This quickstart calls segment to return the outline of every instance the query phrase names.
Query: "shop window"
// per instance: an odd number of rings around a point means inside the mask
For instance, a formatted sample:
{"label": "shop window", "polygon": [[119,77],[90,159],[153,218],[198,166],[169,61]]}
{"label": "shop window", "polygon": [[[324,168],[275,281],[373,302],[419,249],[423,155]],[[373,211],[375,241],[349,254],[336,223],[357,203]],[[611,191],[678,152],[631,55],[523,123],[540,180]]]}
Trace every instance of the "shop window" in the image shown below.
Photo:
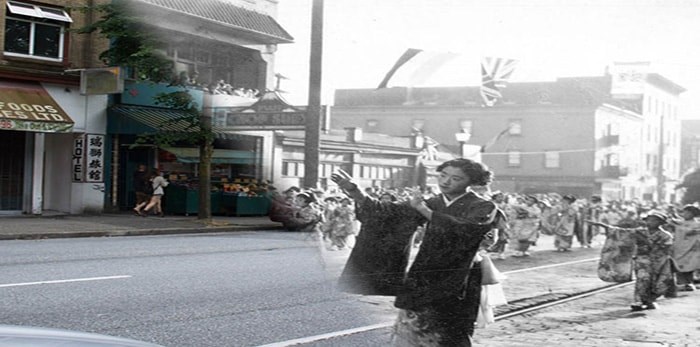
{"label": "shop window", "polygon": [[509,121],[508,129],[508,134],[511,135],[521,135],[522,133],[522,121],[519,119],[512,119],[510,120]]}
{"label": "shop window", "polygon": [[64,10],[16,2],[8,2],[5,22],[4,43],[5,41],[4,52],[6,56],[30,57],[44,60],[61,61],[63,57],[65,34],[65,27],[73,21]]}

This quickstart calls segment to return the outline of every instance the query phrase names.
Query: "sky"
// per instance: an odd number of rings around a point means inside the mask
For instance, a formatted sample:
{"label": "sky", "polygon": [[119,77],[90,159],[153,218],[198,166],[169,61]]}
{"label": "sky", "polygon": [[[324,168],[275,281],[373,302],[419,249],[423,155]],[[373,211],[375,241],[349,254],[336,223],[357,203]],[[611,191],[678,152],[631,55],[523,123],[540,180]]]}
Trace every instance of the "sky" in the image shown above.
{"label": "sky", "polygon": [[[419,86],[441,87],[454,86],[478,86],[480,82],[480,62],[482,57],[499,57],[517,59],[518,63],[511,78],[513,82],[551,81],[559,77],[582,76],[601,76],[612,62],[650,62],[652,72],[657,72],[688,90],[681,97],[680,116],[685,119],[700,119],[700,0],[392,0],[324,0],[322,98],[324,104],[332,104],[334,90],[346,88],[375,88],[400,55],[409,47],[435,52],[451,52],[459,55]],[[295,43],[278,45],[274,70],[290,79],[281,83],[285,99],[295,106],[308,104],[309,62],[312,0],[279,0],[277,21],[295,38]]]}

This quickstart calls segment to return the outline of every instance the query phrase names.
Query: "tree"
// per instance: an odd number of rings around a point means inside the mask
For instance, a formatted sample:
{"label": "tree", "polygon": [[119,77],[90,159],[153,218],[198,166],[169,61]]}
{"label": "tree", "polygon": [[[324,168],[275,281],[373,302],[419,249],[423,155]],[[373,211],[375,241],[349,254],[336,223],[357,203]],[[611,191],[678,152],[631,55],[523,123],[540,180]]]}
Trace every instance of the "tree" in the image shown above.
{"label": "tree", "polygon": [[[139,80],[153,83],[172,82],[176,79],[173,61],[166,56],[159,48],[165,46],[165,41],[151,33],[143,19],[130,12],[126,1],[114,1],[108,4],[75,8],[82,11],[94,10],[103,14],[97,21],[77,30],[78,33],[86,34],[97,32],[110,41],[110,47],[99,55],[100,59],[108,66],[123,66],[133,71]],[[170,93],[163,93],[156,96],[156,103],[173,109],[181,110],[183,115],[162,125],[155,134],[143,134],[138,137],[137,143],[154,143],[157,147],[169,146],[175,143],[184,142],[199,146],[200,152],[199,163],[199,194],[198,219],[211,222],[211,162],[214,138],[211,128],[211,109],[206,107],[200,112],[185,84],[178,84],[183,90]],[[179,123],[178,131],[165,131],[171,123]],[[205,106],[212,105],[206,101],[212,97],[205,93]]]}
{"label": "tree", "polygon": [[691,204],[700,201],[700,168],[699,168],[683,176],[681,183],[675,188],[685,188],[685,192],[682,199],[682,204]]}

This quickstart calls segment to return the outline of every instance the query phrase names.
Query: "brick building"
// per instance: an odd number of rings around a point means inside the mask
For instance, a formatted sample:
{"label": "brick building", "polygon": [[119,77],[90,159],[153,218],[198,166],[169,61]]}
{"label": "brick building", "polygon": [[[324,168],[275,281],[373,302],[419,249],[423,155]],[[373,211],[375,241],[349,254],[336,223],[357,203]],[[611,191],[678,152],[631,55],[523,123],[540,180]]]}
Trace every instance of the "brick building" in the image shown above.
{"label": "brick building", "polygon": [[503,90],[503,98],[493,107],[482,107],[478,87],[359,89],[337,90],[331,113],[331,128],[361,127],[367,132],[403,136],[419,131],[459,154],[463,145],[481,146],[483,151],[480,155],[483,161],[495,171],[494,189],[526,193],[558,192],[586,197],[595,194],[602,194],[608,199],[676,199],[674,188],[679,176],[680,164],[680,122],[677,115],[678,96],[685,90],[659,74],[645,72],[632,84],[620,84],[618,71],[629,71],[629,66],[622,64],[615,71],[599,77],[560,78],[553,82],[513,83]]}
{"label": "brick building", "polygon": [[[4,149],[0,155],[0,214],[39,213],[46,209],[75,213],[102,211],[104,197],[104,156],[99,153],[103,148],[100,143],[105,133],[105,111],[107,100],[105,95],[85,96],[80,93],[80,69],[103,67],[96,54],[107,46],[107,42],[91,35],[82,35],[70,30],[82,27],[94,20],[94,13],[68,10],[73,7],[82,7],[99,1],[62,0],[17,1],[0,0],[0,24],[3,29],[0,40],[0,97],[0,145]],[[87,151],[87,141],[91,141],[93,168],[89,177],[85,153],[81,153],[79,159],[74,158],[74,145],[78,143]]]}

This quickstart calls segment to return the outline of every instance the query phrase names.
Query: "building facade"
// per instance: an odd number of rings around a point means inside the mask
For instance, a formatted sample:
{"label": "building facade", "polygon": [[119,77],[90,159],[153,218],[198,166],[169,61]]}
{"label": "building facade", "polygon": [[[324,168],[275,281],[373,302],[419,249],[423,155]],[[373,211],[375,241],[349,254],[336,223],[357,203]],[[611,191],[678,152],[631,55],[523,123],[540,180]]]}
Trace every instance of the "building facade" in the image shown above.
{"label": "building facade", "polygon": [[[112,209],[133,208],[134,200],[132,174],[140,164],[158,168],[169,175],[173,184],[184,189],[198,189],[198,173],[199,157],[194,144],[176,143],[166,149],[138,142],[142,134],[152,134],[165,129],[174,130],[172,120],[182,116],[170,108],[156,102],[155,97],[162,93],[185,91],[191,95],[202,113],[225,119],[227,109],[253,105],[274,82],[274,55],[278,44],[293,43],[293,38],[275,21],[277,1],[219,0],[185,1],[129,0],[128,4],[134,15],[143,20],[144,29],[155,33],[161,45],[160,50],[173,61],[175,72],[170,83],[155,84],[127,78],[124,85],[124,92],[114,97],[108,111],[108,139],[113,152],[112,178],[113,184],[107,198],[107,206]],[[225,123],[214,126],[216,135],[212,174],[214,182],[229,181],[269,180],[271,176],[273,145],[273,134],[271,130],[243,129]]]}
{"label": "building facade", "polygon": [[67,0],[13,1],[1,0],[0,5],[0,24],[3,29],[0,39],[0,117],[0,140],[3,150],[0,154],[0,214],[41,214],[46,210],[74,213],[100,212],[104,204],[106,158],[104,151],[106,95],[82,95],[80,85],[80,70],[103,67],[96,54],[108,43],[91,35],[79,34],[70,30],[83,27],[94,20],[95,13],[69,10],[102,1]]}
{"label": "building facade", "polygon": [[[677,199],[673,187],[677,182],[679,174],[680,138],[680,124],[677,117],[678,97],[685,90],[659,75],[645,72],[634,88],[621,88],[613,72],[600,77],[561,78],[552,82],[512,83],[502,91],[503,97],[494,107],[481,107],[478,87],[432,88],[406,88],[338,90],[331,112],[331,128],[362,127],[365,131],[401,136],[420,131],[457,153],[467,156],[475,155],[461,149],[466,146],[480,148],[478,157],[495,171],[494,188],[521,193],[540,193],[555,192],[585,197],[600,193],[608,199]],[[664,189],[658,189],[660,180]]]}
{"label": "building facade", "polygon": [[682,146],[681,155],[681,167],[680,169],[682,174],[686,174],[696,170],[700,167],[700,120],[681,120],[681,148]]}

